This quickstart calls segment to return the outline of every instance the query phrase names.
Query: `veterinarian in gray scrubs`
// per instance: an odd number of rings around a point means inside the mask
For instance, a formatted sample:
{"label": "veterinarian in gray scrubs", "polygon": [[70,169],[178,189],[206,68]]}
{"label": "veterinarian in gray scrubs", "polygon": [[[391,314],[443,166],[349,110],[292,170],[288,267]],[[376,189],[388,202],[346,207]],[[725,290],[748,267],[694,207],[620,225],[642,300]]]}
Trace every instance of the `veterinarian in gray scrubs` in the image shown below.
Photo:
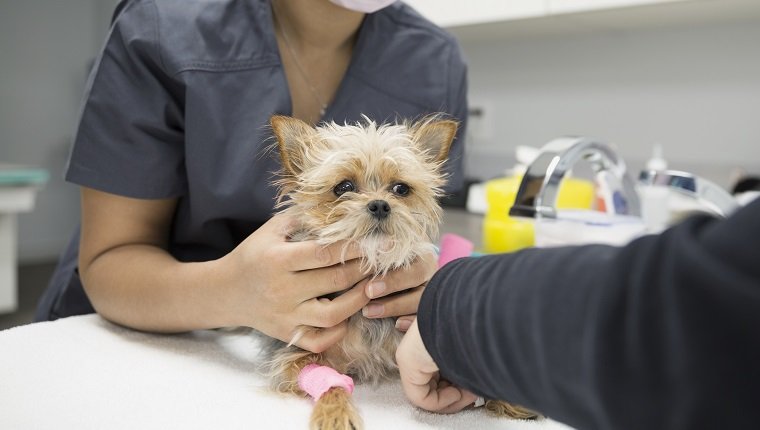
{"label": "veterinarian in gray scrubs", "polygon": [[[339,322],[367,305],[364,282],[328,305],[314,297],[351,287],[363,278],[356,264],[339,265],[335,248],[322,252],[313,244],[285,242],[288,219],[272,218],[275,190],[269,183],[279,166],[277,154],[265,150],[272,142],[267,120],[274,114],[293,115],[313,124],[320,121],[357,122],[365,115],[378,122],[412,119],[443,111],[461,123],[447,167],[451,189],[459,188],[466,118],[466,67],[456,41],[403,3],[386,0],[347,1],[315,0],[126,0],[119,4],[106,45],[91,74],[80,122],[65,178],[82,187],[82,244],[77,230],[38,306],[36,320],[49,320],[96,311],[114,322],[144,330],[169,332],[232,325],[250,326],[284,340],[298,324],[324,327],[318,336],[299,345],[307,349],[321,349],[343,336]],[[388,279],[386,293],[406,289],[407,295],[381,298],[387,316],[414,313],[425,280],[432,276],[434,265],[428,260]]]}
{"label": "veterinarian in gray scrubs", "polygon": [[[400,345],[396,357],[407,394],[414,403],[427,409],[453,412],[473,402],[473,393],[520,404],[579,429],[757,429],[760,422],[760,267],[760,199],[724,220],[698,215],[660,234],[642,237],[621,248],[599,245],[527,250],[515,253],[457,260],[443,267],[430,281],[420,303],[417,318]],[[439,375],[469,392],[436,383]]]}

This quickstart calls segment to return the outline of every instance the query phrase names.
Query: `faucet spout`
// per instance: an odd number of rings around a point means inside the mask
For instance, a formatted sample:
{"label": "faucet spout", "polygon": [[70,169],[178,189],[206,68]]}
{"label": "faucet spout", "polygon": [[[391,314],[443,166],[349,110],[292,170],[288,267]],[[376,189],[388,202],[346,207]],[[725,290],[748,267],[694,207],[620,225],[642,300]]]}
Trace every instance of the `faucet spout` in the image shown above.
{"label": "faucet spout", "polygon": [[672,170],[645,170],[640,173],[639,182],[642,186],[665,186],[691,199],[712,214],[725,218],[735,211],[739,206],[737,200],[721,187],[706,179],[687,172]]}
{"label": "faucet spout", "polygon": [[627,176],[625,163],[607,144],[585,137],[562,137],[547,143],[541,150],[534,162],[528,167],[518,190],[514,204],[509,212],[511,216],[538,218],[557,218],[556,204],[560,183],[571,168],[580,160],[588,161],[598,176],[602,172],[607,172],[608,185],[620,200],[620,204],[607,209],[615,214],[640,216],[640,207],[639,200],[633,181]]}

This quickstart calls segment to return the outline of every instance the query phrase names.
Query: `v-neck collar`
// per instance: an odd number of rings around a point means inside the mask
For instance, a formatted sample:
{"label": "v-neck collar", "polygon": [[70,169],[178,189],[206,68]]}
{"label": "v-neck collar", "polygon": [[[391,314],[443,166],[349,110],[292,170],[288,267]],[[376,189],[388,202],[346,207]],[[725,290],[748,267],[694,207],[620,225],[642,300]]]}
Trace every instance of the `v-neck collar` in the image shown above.
{"label": "v-neck collar", "polygon": [[[335,111],[335,106],[340,104],[343,100],[347,84],[347,78],[357,66],[362,57],[367,49],[364,46],[369,38],[367,34],[372,26],[372,21],[376,13],[371,14],[366,14],[359,28],[355,44],[353,48],[349,64],[341,79],[332,102],[328,104],[324,115],[319,119],[317,123],[331,120]],[[287,114],[292,116],[293,112],[293,101],[291,91],[285,73],[281,54],[277,42],[274,24],[273,8],[272,1],[267,1],[263,18],[265,28],[266,40],[266,44],[269,50],[274,53],[277,59],[280,70],[279,76],[285,84],[287,96],[287,101],[289,110]]]}

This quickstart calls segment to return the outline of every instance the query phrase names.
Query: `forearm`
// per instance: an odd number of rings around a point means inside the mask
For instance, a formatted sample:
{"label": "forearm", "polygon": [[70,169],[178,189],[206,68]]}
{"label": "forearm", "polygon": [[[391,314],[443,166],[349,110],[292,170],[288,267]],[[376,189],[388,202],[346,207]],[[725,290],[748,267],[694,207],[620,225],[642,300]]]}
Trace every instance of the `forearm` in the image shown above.
{"label": "forearm", "polygon": [[760,228],[760,201],[724,223],[695,218],[657,237],[645,237],[623,248],[596,246],[520,252],[516,254],[467,259],[451,263],[434,276],[423,295],[418,314],[420,332],[426,347],[445,377],[474,392],[518,403],[580,428],[682,428],[745,427],[760,418],[751,401],[760,394],[760,375],[756,370],[760,355],[757,338],[760,274],[756,251]]}
{"label": "forearm", "polygon": [[154,246],[134,244],[121,246],[107,251],[96,258],[80,273],[87,294],[97,312],[113,322],[137,329],[158,332],[175,332],[235,325],[230,310],[235,308],[230,290],[235,285],[228,270],[222,270],[223,260],[187,263],[178,261],[164,250]]}
{"label": "forearm", "polygon": [[[608,247],[590,247],[582,257],[576,252],[547,259],[539,255],[539,249],[517,254],[480,257],[452,262],[434,276],[423,295],[418,312],[419,329],[426,347],[440,368],[443,376],[456,384],[485,397],[510,401],[556,417],[557,401],[570,410],[589,409],[575,402],[588,400],[581,385],[576,385],[586,374],[588,344],[587,319],[598,318],[594,310],[601,298],[588,286],[597,284],[594,278],[600,276],[598,269],[606,264]],[[596,270],[584,271],[581,265],[571,263],[578,260],[597,261]],[[574,278],[570,285],[562,285],[556,280]],[[563,395],[558,399],[558,389]]]}

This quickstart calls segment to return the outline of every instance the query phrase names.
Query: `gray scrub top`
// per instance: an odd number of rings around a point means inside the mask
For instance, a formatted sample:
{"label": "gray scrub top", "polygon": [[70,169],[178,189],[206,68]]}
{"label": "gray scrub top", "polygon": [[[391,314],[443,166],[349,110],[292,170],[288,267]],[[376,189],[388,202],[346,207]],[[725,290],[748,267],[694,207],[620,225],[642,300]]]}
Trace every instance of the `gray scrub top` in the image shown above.
{"label": "gray scrub top", "polygon": [[[278,154],[263,150],[273,142],[267,121],[274,114],[291,115],[291,100],[275,37],[269,0],[127,0],[120,4],[106,44],[91,75],[66,177],[69,182],[114,194],[143,199],[178,198],[178,204],[172,227],[169,252],[180,261],[206,261],[225,255],[272,216],[276,189],[271,185],[272,173],[279,169]],[[350,65],[322,121],[359,122],[362,114],[380,122],[419,118],[428,113],[445,112],[461,123],[446,169],[450,176],[449,191],[462,186],[461,168],[466,120],[466,67],[456,40],[400,1],[366,17],[361,26]],[[78,231],[63,256],[35,315],[40,321],[93,312],[77,274]]]}

